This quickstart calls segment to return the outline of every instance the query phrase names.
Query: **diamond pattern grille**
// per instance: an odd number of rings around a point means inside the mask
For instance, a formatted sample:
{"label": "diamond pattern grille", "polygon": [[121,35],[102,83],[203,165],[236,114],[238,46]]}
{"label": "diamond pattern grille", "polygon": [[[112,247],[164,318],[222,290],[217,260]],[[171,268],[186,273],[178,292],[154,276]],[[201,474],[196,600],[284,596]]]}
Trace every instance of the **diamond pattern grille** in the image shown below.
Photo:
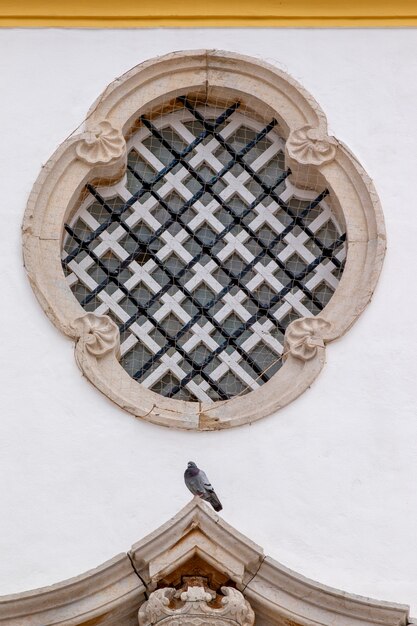
{"label": "diamond pattern grille", "polygon": [[207,401],[228,398],[257,388],[272,377],[282,364],[283,338],[287,325],[297,317],[317,315],[327,303],[338,285],[345,258],[345,237],[330,210],[327,189],[318,194],[294,188],[284,164],[284,140],[279,136],[275,119],[264,125],[241,111],[237,102],[224,110],[178,98],[174,110],[156,118],[140,117],[138,128],[128,142],[128,166],[125,178],[114,186],[87,185],[88,194],[67,228],[61,261],[73,293],[85,310],[108,315],[120,326],[122,365],[135,380],[163,395],[179,399]]}

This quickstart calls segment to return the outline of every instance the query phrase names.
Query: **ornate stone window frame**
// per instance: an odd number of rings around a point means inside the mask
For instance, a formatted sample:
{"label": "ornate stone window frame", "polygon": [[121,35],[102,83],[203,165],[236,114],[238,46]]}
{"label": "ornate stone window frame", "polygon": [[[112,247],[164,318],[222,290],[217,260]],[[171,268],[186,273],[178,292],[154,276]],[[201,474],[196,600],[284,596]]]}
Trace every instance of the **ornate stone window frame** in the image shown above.
{"label": "ornate stone window frame", "polygon": [[[42,170],[31,192],[23,224],[23,241],[25,266],[35,294],[54,325],[76,342],[76,360],[84,375],[110,399],[133,415],[161,425],[194,430],[215,430],[248,423],[270,414],[292,401],[311,385],[324,365],[326,345],[342,336],[355,321],[370,300],[379,276],[385,252],[385,228],[378,197],[370,179],[350,151],[337,139],[328,136],[326,118],[316,101],[291,77],[274,67],[255,59],[227,52],[202,50],[169,54],[140,64],[109,85],[89,111],[83,132],[72,136],[61,145]],[[118,362],[119,338],[117,328],[110,318],[85,312],[72,294],[61,267],[61,245],[65,221],[72,212],[86,183],[98,178],[116,182],[126,169],[126,137],[139,115],[169,98],[204,89],[208,95],[226,91],[240,98],[253,110],[273,112],[286,139],[286,163],[297,186],[315,189],[326,187],[332,195],[332,208],[347,231],[347,258],[344,272],[336,292],[318,317],[300,318],[289,325],[285,337],[286,360],[281,369],[262,387],[245,395],[207,405],[166,398],[145,388],[130,377]]]}

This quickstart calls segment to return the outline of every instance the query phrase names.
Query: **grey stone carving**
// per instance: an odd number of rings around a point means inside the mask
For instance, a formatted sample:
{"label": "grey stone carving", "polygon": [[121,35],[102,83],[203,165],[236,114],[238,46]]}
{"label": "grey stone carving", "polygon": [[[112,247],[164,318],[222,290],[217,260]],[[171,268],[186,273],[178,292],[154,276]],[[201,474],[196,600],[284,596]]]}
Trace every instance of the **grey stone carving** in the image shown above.
{"label": "grey stone carving", "polygon": [[153,626],[158,623],[163,623],[168,626],[253,626],[255,618],[254,612],[240,591],[231,587],[222,587],[221,590],[224,595],[220,601],[220,608],[210,605],[216,598],[216,592],[207,591],[204,586],[188,586],[186,591],[178,591],[173,588],[166,588],[158,589],[150,594],[148,601],[141,606],[138,614],[139,626]]}

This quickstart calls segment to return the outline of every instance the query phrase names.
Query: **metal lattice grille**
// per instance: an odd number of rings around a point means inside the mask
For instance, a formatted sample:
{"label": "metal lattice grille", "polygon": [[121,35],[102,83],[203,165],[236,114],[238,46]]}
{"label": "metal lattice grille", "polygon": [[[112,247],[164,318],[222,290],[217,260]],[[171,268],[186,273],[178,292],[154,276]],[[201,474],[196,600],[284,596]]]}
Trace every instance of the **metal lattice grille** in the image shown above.
{"label": "metal lattice grille", "polygon": [[275,119],[264,125],[249,115],[236,103],[224,110],[179,98],[170,112],[150,117],[142,116],[128,144],[128,168],[124,179],[114,186],[87,185],[87,195],[66,230],[62,263],[73,293],[85,310],[108,315],[120,326],[122,365],[135,380],[163,395],[179,399],[207,401],[228,398],[258,388],[280,368],[285,328],[295,318],[319,314],[334,293],[342,272],[345,255],[345,237],[330,210],[326,190],[319,194],[294,188],[284,164],[284,140],[279,136]]}

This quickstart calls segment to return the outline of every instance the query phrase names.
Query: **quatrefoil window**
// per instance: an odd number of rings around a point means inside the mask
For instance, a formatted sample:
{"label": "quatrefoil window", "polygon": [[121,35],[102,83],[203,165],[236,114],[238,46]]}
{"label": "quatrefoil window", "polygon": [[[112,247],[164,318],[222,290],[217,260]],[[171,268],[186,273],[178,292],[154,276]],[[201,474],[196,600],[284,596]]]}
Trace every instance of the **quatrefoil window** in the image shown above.
{"label": "quatrefoil window", "polygon": [[173,111],[149,119],[145,113],[137,122],[138,128],[127,142],[128,157],[126,174],[116,185],[100,186],[87,184],[88,193],[67,228],[62,263],[72,290],[84,310],[111,317],[119,327],[121,342],[121,365],[135,380],[163,396],[192,401],[224,400],[254,390],[271,378],[282,365],[286,327],[297,318],[319,315],[337,288],[345,259],[345,235],[327,203],[328,190],[318,192],[297,188],[291,181],[291,170],[285,167],[285,145],[275,118],[264,124],[250,116],[237,100],[224,109],[178,97],[172,104]]}
{"label": "quatrefoil window", "polygon": [[324,364],[325,344],[343,334],[367,304],[377,279],[385,248],[383,219],[370,179],[341,143],[326,134],[326,119],[315,101],[288,76],[266,64],[239,55],[200,51],[174,54],[141,64],[110,85],[86,118],[86,131],[65,141],[43,170],[31,195],[24,224],[26,266],[37,295],[54,323],[76,341],[76,360],[87,377],[112,400],[135,415],[157,423],[192,429],[217,429],[253,421],[285,405],[310,385]]}

